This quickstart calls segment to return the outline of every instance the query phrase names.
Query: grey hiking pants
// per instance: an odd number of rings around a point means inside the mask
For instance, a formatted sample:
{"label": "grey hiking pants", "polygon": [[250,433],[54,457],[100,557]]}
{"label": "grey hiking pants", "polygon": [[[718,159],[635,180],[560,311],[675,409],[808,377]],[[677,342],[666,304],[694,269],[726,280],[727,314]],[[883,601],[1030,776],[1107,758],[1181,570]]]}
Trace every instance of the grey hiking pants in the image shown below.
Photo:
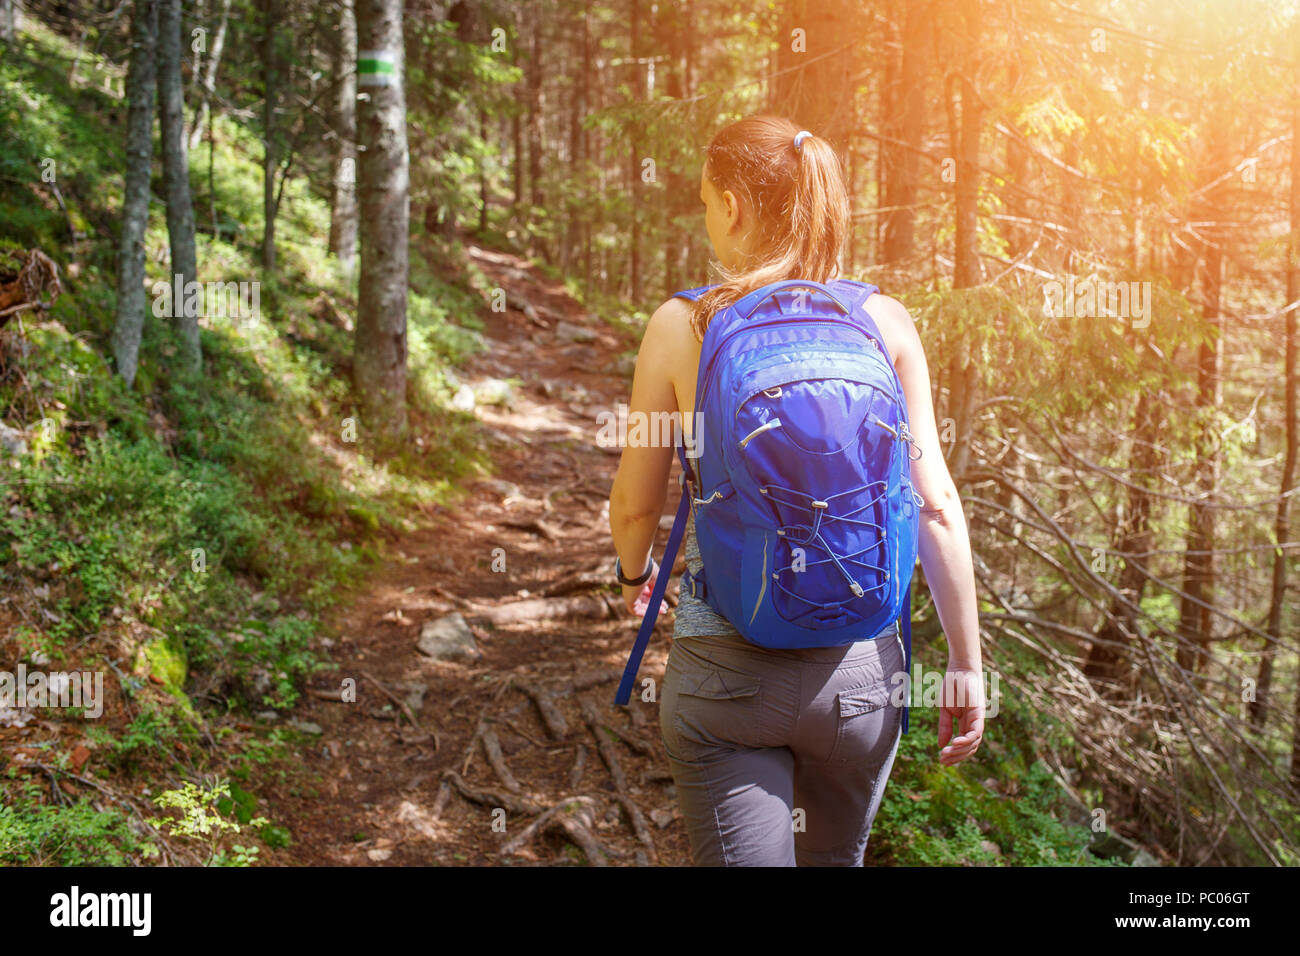
{"label": "grey hiking pants", "polygon": [[902,710],[890,703],[890,677],[903,670],[903,650],[896,622],[874,639],[832,648],[777,650],[758,647],[737,636],[683,636],[674,638],[667,663],[660,708],[660,727],[696,866],[861,866],[867,842],[899,744]]}

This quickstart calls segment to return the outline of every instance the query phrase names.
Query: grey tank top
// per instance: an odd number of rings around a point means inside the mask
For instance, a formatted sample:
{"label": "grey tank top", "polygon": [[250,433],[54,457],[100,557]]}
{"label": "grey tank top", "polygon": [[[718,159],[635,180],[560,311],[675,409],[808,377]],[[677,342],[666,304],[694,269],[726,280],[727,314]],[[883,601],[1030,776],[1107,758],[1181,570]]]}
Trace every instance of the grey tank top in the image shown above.
{"label": "grey tank top", "polygon": [[[713,636],[740,636],[738,631],[721,615],[716,612],[705,600],[692,596],[687,590],[681,590],[675,614],[674,635],[684,637]],[[684,555],[687,568],[692,574],[698,573],[703,566],[695,533],[693,513],[688,516],[684,539]]]}

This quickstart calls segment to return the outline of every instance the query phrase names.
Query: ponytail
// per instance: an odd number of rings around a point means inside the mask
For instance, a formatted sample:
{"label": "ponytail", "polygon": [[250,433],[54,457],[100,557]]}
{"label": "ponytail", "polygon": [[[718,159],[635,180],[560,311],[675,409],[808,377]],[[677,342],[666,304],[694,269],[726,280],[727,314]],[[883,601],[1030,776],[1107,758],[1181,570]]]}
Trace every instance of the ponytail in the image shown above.
{"label": "ponytail", "polygon": [[849,203],[838,158],[828,142],[794,126],[789,120],[764,115],[740,120],[717,133],[706,150],[705,174],[719,190],[730,190],[740,197],[743,209],[755,216],[753,260],[735,271],[718,266],[724,280],[693,303],[692,324],[696,337],[702,340],[712,316],[755,289],[786,278],[827,282],[839,273],[838,259],[849,231]]}

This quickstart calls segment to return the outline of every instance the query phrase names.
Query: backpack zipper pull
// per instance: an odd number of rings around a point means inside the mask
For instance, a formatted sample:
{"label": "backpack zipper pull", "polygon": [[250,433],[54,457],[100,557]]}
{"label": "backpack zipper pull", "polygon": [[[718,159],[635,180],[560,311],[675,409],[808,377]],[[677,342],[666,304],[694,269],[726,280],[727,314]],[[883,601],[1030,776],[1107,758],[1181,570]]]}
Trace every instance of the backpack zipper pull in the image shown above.
{"label": "backpack zipper pull", "polygon": [[774,428],[781,427],[782,424],[779,418],[774,418],[756,428],[737,443],[743,451],[752,439],[763,432]]}

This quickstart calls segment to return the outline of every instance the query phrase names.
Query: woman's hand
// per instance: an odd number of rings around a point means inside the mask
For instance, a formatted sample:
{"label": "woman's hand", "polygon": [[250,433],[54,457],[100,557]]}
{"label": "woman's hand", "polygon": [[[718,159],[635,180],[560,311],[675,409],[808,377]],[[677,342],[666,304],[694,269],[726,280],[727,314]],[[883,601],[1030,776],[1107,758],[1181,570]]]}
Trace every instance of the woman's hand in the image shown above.
{"label": "woman's hand", "polygon": [[[949,665],[944,677],[938,727],[938,743],[940,748],[940,762],[946,766],[953,766],[973,756],[979,746],[983,734],[985,701],[982,670],[957,667]],[[954,727],[958,732],[959,736],[953,737]]]}
{"label": "woman's hand", "polygon": [[[630,614],[639,617],[643,616],[648,607],[657,578],[661,569],[655,561],[650,576],[643,584],[635,586],[622,586],[623,598]],[[665,614],[667,608],[667,601],[661,601],[659,615]]]}

